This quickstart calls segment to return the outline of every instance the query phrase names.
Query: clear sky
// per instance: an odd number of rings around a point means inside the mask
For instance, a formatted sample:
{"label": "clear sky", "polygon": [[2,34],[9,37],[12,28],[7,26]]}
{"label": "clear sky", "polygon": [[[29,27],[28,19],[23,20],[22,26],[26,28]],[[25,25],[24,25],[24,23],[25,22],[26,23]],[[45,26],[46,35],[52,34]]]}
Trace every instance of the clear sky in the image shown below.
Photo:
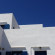
{"label": "clear sky", "polygon": [[18,23],[22,25],[25,24],[44,24],[44,26],[55,26],[55,0],[0,0],[0,13],[14,13],[15,16],[17,21],[18,21]]}

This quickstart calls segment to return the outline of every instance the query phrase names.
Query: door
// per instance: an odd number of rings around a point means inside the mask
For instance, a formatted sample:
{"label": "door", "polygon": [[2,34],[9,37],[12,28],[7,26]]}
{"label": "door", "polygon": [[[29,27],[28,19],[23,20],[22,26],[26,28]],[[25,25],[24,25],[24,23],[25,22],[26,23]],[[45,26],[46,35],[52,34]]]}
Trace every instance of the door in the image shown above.
{"label": "door", "polygon": [[35,55],[47,55],[47,52],[45,51],[35,51]]}

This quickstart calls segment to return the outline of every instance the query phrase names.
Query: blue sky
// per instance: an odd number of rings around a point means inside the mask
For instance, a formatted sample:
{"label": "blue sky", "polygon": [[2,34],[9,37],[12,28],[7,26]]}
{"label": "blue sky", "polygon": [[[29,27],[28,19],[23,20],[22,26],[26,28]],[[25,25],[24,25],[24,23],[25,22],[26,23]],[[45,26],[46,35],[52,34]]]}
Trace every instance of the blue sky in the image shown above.
{"label": "blue sky", "polygon": [[0,13],[14,13],[15,16],[17,21],[19,22],[17,23],[23,25],[26,24],[44,24],[44,26],[55,26],[55,0],[0,0]]}

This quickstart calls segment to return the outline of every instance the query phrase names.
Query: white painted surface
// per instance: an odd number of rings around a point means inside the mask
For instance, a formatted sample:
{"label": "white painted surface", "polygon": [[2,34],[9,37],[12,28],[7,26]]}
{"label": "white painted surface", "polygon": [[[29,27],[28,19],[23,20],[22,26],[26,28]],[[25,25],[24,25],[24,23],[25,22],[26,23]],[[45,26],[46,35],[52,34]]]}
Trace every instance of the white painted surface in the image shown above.
{"label": "white painted surface", "polygon": [[30,51],[30,48],[33,46],[49,46],[50,48],[51,49],[47,51],[48,55],[53,55],[53,54],[55,51],[55,41],[54,43],[55,39],[55,28],[51,29],[41,28],[42,29],[36,28],[38,29],[35,28],[31,29],[33,28],[28,29],[24,29],[20,28],[22,29],[17,29],[13,30],[15,29],[8,30],[4,30],[8,40],[11,46],[26,46],[27,50]]}
{"label": "white painted surface", "polygon": [[17,29],[19,28],[19,26],[13,14],[12,15],[12,30],[14,26],[15,29]]}
{"label": "white painted surface", "polygon": [[0,25],[0,47],[2,47],[2,40],[3,30]]}
{"label": "white painted surface", "polygon": [[[16,25],[13,27],[18,28],[18,25],[14,17],[13,18],[13,13],[7,13],[5,14],[0,14],[0,21],[3,22],[8,22],[6,23],[10,25],[10,29],[13,29],[12,27],[14,26],[12,25]],[[14,23],[15,23],[16,24],[14,24]]]}
{"label": "white painted surface", "polygon": [[6,22],[1,22],[0,20],[0,25],[4,25],[8,23]]}
{"label": "white painted surface", "polygon": [[[38,47],[43,47],[44,50],[47,51],[47,55],[54,55],[55,53],[55,27],[43,27],[43,25],[41,24],[37,25],[39,24],[31,25],[18,25],[14,17],[14,16],[11,15],[13,14],[0,14],[0,20],[3,22],[4,21],[8,23],[9,25],[10,23],[10,29],[4,29],[4,31],[3,33],[3,29],[0,28],[0,47],[2,44],[2,46],[5,50],[2,51],[3,55],[5,55],[5,52],[8,51],[15,51],[13,50],[17,51],[15,50],[19,51],[20,50],[24,50],[26,51],[27,50],[29,54],[30,55],[34,55],[34,51],[37,50],[35,51],[40,51],[38,49],[40,48]],[[51,49],[47,49],[47,46],[50,48]],[[14,25],[15,29],[12,29]],[[34,47],[35,49],[31,48]],[[45,46],[46,48],[44,48]],[[43,51],[42,49],[41,51]],[[19,29],[19,27],[20,27],[20,28]],[[3,35],[2,36],[2,34],[3,34]],[[23,47],[24,46],[26,47]],[[37,48],[35,48],[35,47],[36,47]],[[18,50],[18,49],[19,49],[19,50]]]}

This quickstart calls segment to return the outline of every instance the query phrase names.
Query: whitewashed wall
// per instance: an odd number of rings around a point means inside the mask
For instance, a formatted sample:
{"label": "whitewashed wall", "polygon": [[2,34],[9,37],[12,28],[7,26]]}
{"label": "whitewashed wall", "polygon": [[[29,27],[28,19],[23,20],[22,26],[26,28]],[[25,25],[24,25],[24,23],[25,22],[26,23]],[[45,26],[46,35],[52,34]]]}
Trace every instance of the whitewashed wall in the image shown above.
{"label": "whitewashed wall", "polygon": [[[0,22],[7,22],[7,24],[9,24],[10,25],[10,29],[12,29],[13,25],[15,28],[18,28],[19,27],[15,19],[15,17],[14,17],[13,13],[5,13],[5,14],[0,14]],[[15,24],[14,24],[15,23]],[[15,25],[15,26],[14,25]]]}
{"label": "whitewashed wall", "polygon": [[12,30],[14,26],[15,29],[18,29],[19,27],[19,26],[16,20],[14,15],[12,13]]}
{"label": "whitewashed wall", "polygon": [[[10,29],[8,29],[6,30],[4,29],[4,32],[3,32],[3,29],[0,27],[0,47],[2,45],[3,48],[5,48],[5,50],[4,51],[2,51],[2,55],[5,55],[5,53],[6,51],[12,51],[13,50],[11,47],[19,47],[19,46],[25,46],[27,51],[28,51],[29,55],[31,55],[32,53],[31,50],[33,49],[31,47],[38,47],[38,46],[40,47],[43,46],[44,47],[44,46],[49,46],[50,47],[50,50],[47,50],[47,53],[48,55],[54,55],[55,54],[55,27],[52,27],[50,28],[50,27],[47,28],[47,27],[45,28],[45,27],[43,27],[42,25],[20,25],[20,26],[18,26],[18,24],[16,23],[16,21],[12,13],[9,13],[9,14],[0,14],[0,21],[4,21],[7,22],[8,24],[10,24]],[[18,27],[19,29],[12,29],[13,27],[14,26],[16,28]],[[20,27],[20,28],[19,27]],[[15,50],[15,49],[14,49]],[[16,50],[17,50],[17,49]],[[21,50],[22,50],[22,49]]]}
{"label": "whitewashed wall", "polygon": [[8,23],[9,25],[10,23],[10,27],[11,29],[12,19],[12,13],[8,13],[10,14],[0,14],[0,21],[2,21],[3,23],[3,21]]}
{"label": "whitewashed wall", "polygon": [[0,49],[2,46],[2,40],[3,30],[0,25]]}
{"label": "whitewashed wall", "polygon": [[50,48],[50,50],[47,50],[47,54],[50,55],[54,55],[55,53],[55,28],[49,28],[51,29],[45,28],[41,28],[37,27],[39,28],[35,27],[34,28],[30,28],[29,30],[29,28],[25,29],[20,28],[22,29],[14,29],[8,30],[4,30],[8,40],[11,46],[11,47],[18,46],[26,46],[26,48],[29,53],[29,55],[31,54],[30,51],[31,53],[30,49],[33,45],[34,47],[37,46],[49,46]]}

